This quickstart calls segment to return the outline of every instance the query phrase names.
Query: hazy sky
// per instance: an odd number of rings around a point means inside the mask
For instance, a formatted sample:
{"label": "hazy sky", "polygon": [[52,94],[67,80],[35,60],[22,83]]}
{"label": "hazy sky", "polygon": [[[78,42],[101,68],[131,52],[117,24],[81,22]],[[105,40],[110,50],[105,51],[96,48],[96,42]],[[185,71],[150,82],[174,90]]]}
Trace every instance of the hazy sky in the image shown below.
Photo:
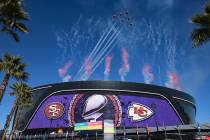
{"label": "hazy sky", "polygon": [[[168,78],[168,74],[175,73],[180,81],[176,84],[184,91],[195,97],[197,106],[197,122],[210,122],[210,113],[208,108],[210,104],[209,100],[210,96],[210,54],[210,45],[206,44],[200,48],[192,49],[190,36],[192,29],[196,27],[190,23],[190,17],[203,11],[205,0],[122,0],[70,0],[45,0],[39,1],[31,0],[25,2],[25,6],[30,16],[30,20],[26,24],[30,30],[29,35],[21,35],[21,42],[17,44],[6,35],[1,34],[0,42],[0,56],[2,57],[6,51],[14,55],[21,55],[25,63],[28,64],[28,71],[30,74],[29,84],[33,87],[45,84],[55,83],[65,81],[85,79],[96,80],[103,80],[105,79],[118,81],[123,80],[133,82],[148,82],[155,85],[166,86],[170,85]],[[1,129],[14,99],[8,96],[9,88],[0,106],[0,123]],[[107,36],[105,43],[113,39],[113,42],[105,50],[106,43],[99,45],[101,50],[105,49],[104,53],[101,52],[89,62],[86,61],[88,56],[94,48],[103,33]],[[105,71],[105,59],[107,55],[111,57],[110,73]],[[123,14],[128,10],[128,16],[123,16],[115,20],[111,19],[113,15],[118,15]],[[58,73],[59,69],[65,67],[69,67],[63,76]],[[148,65],[150,73],[145,77],[143,70]],[[122,53],[127,56],[123,61]],[[0,79],[4,75],[0,72]],[[131,20],[133,27],[129,26]],[[88,69],[88,65],[93,67]],[[107,30],[112,32],[108,34]],[[113,31],[117,31],[115,35]],[[85,65],[81,68],[84,63]]]}

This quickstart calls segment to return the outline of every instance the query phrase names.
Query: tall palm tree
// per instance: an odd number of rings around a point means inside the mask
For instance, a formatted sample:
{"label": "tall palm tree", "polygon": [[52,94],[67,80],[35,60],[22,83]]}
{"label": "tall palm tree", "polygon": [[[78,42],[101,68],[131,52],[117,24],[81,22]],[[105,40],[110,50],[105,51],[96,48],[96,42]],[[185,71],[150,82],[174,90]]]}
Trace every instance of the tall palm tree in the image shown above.
{"label": "tall palm tree", "polygon": [[4,72],[5,73],[0,89],[0,103],[1,103],[3,96],[7,86],[10,79],[11,78],[15,78],[13,79],[25,81],[28,79],[28,73],[26,72],[25,71],[26,64],[22,63],[22,61],[20,57],[16,57],[12,56],[9,54],[5,54],[2,61],[1,59],[0,62],[0,71]]}
{"label": "tall palm tree", "polygon": [[196,29],[194,29],[191,35],[193,43],[192,42],[193,46],[194,47],[198,47],[202,45],[202,44],[207,42],[210,41],[210,5],[206,4],[208,5],[205,6],[204,13],[196,15],[195,16],[191,18],[191,21],[198,26]]}
{"label": "tall palm tree", "polygon": [[19,37],[17,31],[24,33],[28,33],[28,28],[24,25],[23,21],[25,21],[29,20],[29,16],[28,15],[25,11],[23,7],[23,3],[22,0],[0,0],[0,30],[5,33],[6,33],[12,37],[16,42],[19,42]]}
{"label": "tall palm tree", "polygon": [[[20,116],[21,108],[25,106],[30,106],[32,101],[31,96],[31,89],[26,83],[18,82],[11,86],[12,92],[10,94],[11,96],[15,96],[15,101],[13,106],[8,117],[4,127],[2,140],[4,140],[6,135],[7,129],[9,128],[12,118],[14,118],[13,127],[11,132],[10,135],[9,139],[12,139],[15,129],[16,129],[17,121]],[[16,116],[15,114],[16,111]]]}

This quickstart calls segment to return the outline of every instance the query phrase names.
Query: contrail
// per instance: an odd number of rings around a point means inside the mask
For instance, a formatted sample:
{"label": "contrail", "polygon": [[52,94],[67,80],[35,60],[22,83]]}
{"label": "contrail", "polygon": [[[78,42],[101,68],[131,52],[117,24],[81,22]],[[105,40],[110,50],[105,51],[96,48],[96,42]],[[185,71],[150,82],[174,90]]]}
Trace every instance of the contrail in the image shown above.
{"label": "contrail", "polygon": [[[92,72],[92,74],[95,70],[101,63],[104,59],[104,58],[106,55],[107,54],[110,52],[115,45],[112,45],[111,48],[112,49],[110,49],[109,48],[112,43],[114,42],[118,35],[119,35],[120,31],[118,31],[115,36],[111,38],[111,41],[107,41],[106,45],[104,49],[105,49],[101,54],[100,52],[100,56],[97,57],[97,60],[95,60],[93,65],[91,66],[93,67]],[[108,53],[107,50],[108,48],[109,50],[108,49]],[[105,56],[104,54],[105,52]],[[82,77],[84,77],[83,75]]]}
{"label": "contrail", "polygon": [[[105,34],[109,31],[107,26],[106,30],[102,35],[94,48],[87,58],[88,59],[90,59],[90,56],[98,49],[97,45],[98,47],[98,44],[100,44],[102,39],[103,39]],[[85,64],[84,62],[75,76],[74,80],[76,78],[77,78],[82,69],[84,69],[85,65]]]}
{"label": "contrail", "polygon": [[[105,31],[102,35],[97,43],[92,51],[87,58],[87,59],[91,60],[89,59],[92,59],[93,56],[94,58],[95,54],[96,53],[97,53],[100,48],[101,45],[108,36],[112,30],[114,26],[115,25],[110,26],[112,27],[108,26]],[[80,69],[77,73],[75,77],[75,80],[78,76],[80,72],[81,74],[82,69],[83,70],[85,66],[84,62]]]}
{"label": "contrail", "polygon": [[[103,40],[107,40],[105,45],[103,44],[102,43],[99,47],[101,48],[99,52],[96,54],[98,55],[94,57],[96,58],[92,60],[92,67],[94,67],[99,60],[107,50],[109,48],[110,44],[111,43],[112,43],[114,39],[115,39],[117,34],[117,29],[119,28],[115,29],[112,29],[114,33],[110,34],[112,35],[110,36],[106,39]],[[85,70],[81,71],[78,75],[79,77],[80,73],[83,74],[84,72],[83,71]],[[84,77],[83,75],[82,77]],[[80,77],[81,79],[81,76]]]}
{"label": "contrail", "polygon": [[[100,44],[102,39],[104,38],[105,34],[107,34],[107,32],[109,32],[108,28],[110,27],[108,26],[105,31],[102,35],[97,43],[94,48],[91,52],[87,58],[88,59],[90,59],[91,55],[99,48],[97,46]],[[84,70],[85,64],[86,63],[83,63],[76,75],[74,79],[77,77],[78,77],[78,75],[81,71],[83,68]]]}
{"label": "contrail", "polygon": [[90,54],[88,59],[90,59],[95,58],[93,57],[97,54],[98,50],[100,50],[102,44],[103,46],[104,41],[106,40],[108,36],[115,28],[116,22],[115,24],[111,26],[111,28],[104,38],[103,39],[103,40],[96,44],[97,45],[93,48],[97,50],[95,51],[94,50],[91,52],[95,52],[93,54]]}
{"label": "contrail", "polygon": [[[105,58],[106,55],[104,55],[94,67],[92,71],[92,73],[95,71]],[[113,48],[116,44],[117,43],[114,43],[111,48],[111,49],[108,50],[106,54],[109,54]]]}
{"label": "contrail", "polygon": [[115,40],[119,34],[121,32],[117,30],[120,28],[116,29],[115,30],[114,32],[107,41],[103,48],[100,52],[101,53],[97,53],[99,54],[95,57],[93,64],[93,66],[97,63],[100,58],[105,54],[103,53],[106,53],[110,46]]}
{"label": "contrail", "polygon": [[[105,56],[102,57],[104,58],[101,58],[99,62],[95,65],[92,71],[92,73],[97,69],[95,68],[99,68],[98,67],[102,62],[104,60]],[[112,49],[116,44],[115,42],[112,46],[112,48],[106,53],[109,54],[110,53]]]}

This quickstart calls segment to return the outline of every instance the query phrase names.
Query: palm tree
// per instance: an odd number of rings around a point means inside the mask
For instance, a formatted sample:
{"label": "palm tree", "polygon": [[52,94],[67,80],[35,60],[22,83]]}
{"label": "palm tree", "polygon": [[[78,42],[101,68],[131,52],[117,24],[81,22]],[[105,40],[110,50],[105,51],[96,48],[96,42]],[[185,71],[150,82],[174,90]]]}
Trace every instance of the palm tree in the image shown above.
{"label": "palm tree", "polygon": [[[6,135],[7,129],[9,128],[12,118],[14,117],[13,127],[11,132],[10,135],[9,139],[12,139],[14,132],[15,131],[18,119],[20,116],[21,108],[25,106],[30,106],[32,101],[31,98],[31,89],[26,83],[18,82],[11,86],[12,92],[10,94],[11,96],[15,96],[15,101],[13,106],[8,117],[4,127],[2,140],[4,140],[4,139]],[[16,116],[15,114],[16,111]]]}
{"label": "palm tree", "polygon": [[204,13],[202,14],[195,15],[195,16],[191,18],[191,21],[199,27],[195,29],[194,29],[191,35],[193,43],[192,42],[193,46],[194,47],[198,47],[202,45],[202,44],[207,42],[210,41],[210,5],[206,5],[204,11]]}
{"label": "palm tree", "polygon": [[11,78],[15,78],[13,79],[25,81],[28,79],[28,73],[26,72],[25,71],[26,64],[22,63],[22,61],[20,57],[16,57],[12,56],[9,54],[5,54],[3,60],[0,60],[0,71],[1,71],[5,73],[0,89],[0,103],[1,103],[3,96],[7,86],[10,79]]}
{"label": "palm tree", "polygon": [[28,33],[28,29],[27,28],[24,24],[23,21],[25,21],[29,20],[29,16],[28,15],[25,11],[23,7],[23,3],[22,0],[0,0],[0,30],[5,33],[6,33],[12,37],[16,42],[19,42],[19,37],[17,31],[24,33]]}

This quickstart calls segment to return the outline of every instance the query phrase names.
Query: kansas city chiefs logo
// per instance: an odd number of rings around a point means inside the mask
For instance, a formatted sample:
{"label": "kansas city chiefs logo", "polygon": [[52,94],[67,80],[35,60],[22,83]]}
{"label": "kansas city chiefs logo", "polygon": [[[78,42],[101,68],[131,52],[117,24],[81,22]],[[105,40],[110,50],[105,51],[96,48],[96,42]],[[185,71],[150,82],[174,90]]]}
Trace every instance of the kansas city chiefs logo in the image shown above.
{"label": "kansas city chiefs logo", "polygon": [[131,117],[132,121],[141,121],[146,119],[152,116],[150,115],[153,115],[153,111],[148,107],[144,105],[137,103],[133,103],[129,106],[128,111],[128,115],[130,119]]}
{"label": "kansas city chiefs logo", "polygon": [[49,104],[45,107],[45,108],[44,112],[46,117],[49,119],[56,119],[60,118],[63,114],[64,112],[64,108],[62,104],[58,102],[54,102]]}

